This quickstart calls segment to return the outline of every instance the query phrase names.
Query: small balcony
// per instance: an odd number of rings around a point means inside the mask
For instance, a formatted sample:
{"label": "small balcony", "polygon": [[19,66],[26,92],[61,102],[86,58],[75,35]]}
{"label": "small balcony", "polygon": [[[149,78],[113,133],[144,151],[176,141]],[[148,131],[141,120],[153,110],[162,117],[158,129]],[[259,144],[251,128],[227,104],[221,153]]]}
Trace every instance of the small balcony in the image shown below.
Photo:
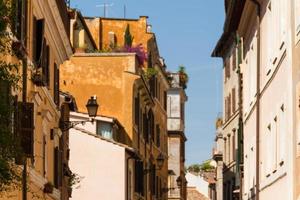
{"label": "small balcony", "polygon": [[216,161],[222,161],[223,157],[223,153],[216,148],[213,148],[212,152],[213,156],[213,159]]}

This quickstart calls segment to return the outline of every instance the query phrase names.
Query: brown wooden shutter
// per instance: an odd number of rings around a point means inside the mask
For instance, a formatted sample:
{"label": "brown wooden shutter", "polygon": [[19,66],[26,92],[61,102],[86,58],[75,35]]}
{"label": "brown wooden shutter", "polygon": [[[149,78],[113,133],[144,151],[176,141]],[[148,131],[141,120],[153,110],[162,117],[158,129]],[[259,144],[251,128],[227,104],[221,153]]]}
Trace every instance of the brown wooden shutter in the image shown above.
{"label": "brown wooden shutter", "polygon": [[232,112],[231,107],[231,94],[229,94],[228,101],[228,109],[229,119],[230,117]]}
{"label": "brown wooden shutter", "polygon": [[237,69],[236,68],[237,61],[236,56],[236,48],[234,48],[233,53],[232,66],[233,70]]}
{"label": "brown wooden shutter", "polygon": [[54,160],[53,164],[54,164],[53,168],[54,172],[54,184],[55,188],[58,188],[58,184],[59,186],[58,181],[59,183],[58,178],[58,173],[59,175],[58,168],[59,152],[59,151],[58,147],[55,147],[54,150]]}
{"label": "brown wooden shutter", "polygon": [[50,51],[49,47],[50,46],[46,45],[46,39],[44,39],[43,44],[42,62],[42,67],[43,81],[43,85],[45,86],[49,86],[50,78],[49,67]]}
{"label": "brown wooden shutter", "polygon": [[139,95],[138,93],[136,98],[135,96],[135,106],[134,110],[135,116],[135,125],[138,126],[139,126],[139,108],[140,100]]}
{"label": "brown wooden shutter", "polygon": [[[34,56],[34,60],[37,65],[37,67],[41,67],[42,57],[43,44],[44,36],[44,19],[40,19],[35,21],[35,44],[32,46],[35,46],[34,50],[35,54]],[[44,45],[46,45],[45,43]]]}
{"label": "brown wooden shutter", "polygon": [[62,184],[62,151],[58,148],[60,147],[55,147],[54,150],[54,167],[53,165],[54,173],[54,184],[55,188],[59,188]]}
{"label": "brown wooden shutter", "polygon": [[228,108],[227,101],[227,97],[225,97],[224,108],[225,106],[225,121],[227,121],[228,115],[227,116],[228,112],[227,113]]}
{"label": "brown wooden shutter", "polygon": [[20,141],[21,147],[25,155],[29,156],[29,157],[33,156],[34,140],[34,105],[35,104],[31,103],[18,102],[18,109],[17,113],[19,113],[15,116],[16,124],[17,128],[18,126],[18,134],[20,137]]}
{"label": "brown wooden shutter", "polygon": [[230,57],[228,57],[227,60],[227,66],[228,74],[228,78],[230,78],[231,69],[230,66],[231,68],[230,63]]}
{"label": "brown wooden shutter", "polygon": [[232,91],[232,108],[233,114],[236,110],[236,95],[235,88],[233,88]]}
{"label": "brown wooden shutter", "polygon": [[58,67],[56,63],[54,63],[54,101],[57,106],[59,106],[59,102],[60,104],[59,99],[59,71]]}
{"label": "brown wooden shutter", "polygon": [[168,92],[164,91],[164,110],[167,111],[167,93]]}
{"label": "brown wooden shutter", "polygon": [[156,126],[156,143],[157,147],[160,147],[160,128],[158,124]]}
{"label": "brown wooden shutter", "polygon": [[147,143],[149,138],[148,135],[148,120],[147,115],[145,112],[143,115],[143,129],[144,139]]}
{"label": "brown wooden shutter", "polygon": [[32,36],[31,51],[32,55],[31,56],[33,57],[31,57],[34,62],[36,62],[37,59],[36,56],[37,55],[36,50],[37,45],[35,44],[37,43],[36,36],[37,29],[36,24],[37,26],[37,20],[35,16],[33,16],[32,27]]}
{"label": "brown wooden shutter", "polygon": [[144,173],[143,162],[138,160],[136,160],[135,163],[135,192],[141,194],[143,197],[144,193]]}

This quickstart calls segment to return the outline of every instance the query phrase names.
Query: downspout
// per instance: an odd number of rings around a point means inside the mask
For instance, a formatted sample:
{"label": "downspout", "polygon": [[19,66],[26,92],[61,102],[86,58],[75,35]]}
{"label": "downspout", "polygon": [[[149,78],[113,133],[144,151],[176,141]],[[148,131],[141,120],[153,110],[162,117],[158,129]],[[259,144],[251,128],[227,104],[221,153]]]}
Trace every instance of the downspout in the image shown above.
{"label": "downspout", "polygon": [[239,112],[238,139],[238,153],[237,157],[238,163],[237,169],[238,167],[239,185],[239,190],[240,190],[239,194],[239,198],[242,199],[243,189],[242,185],[243,181],[243,177],[242,175],[243,173],[241,169],[241,165],[243,164],[243,154],[244,156],[243,149],[243,143],[244,145],[243,138],[243,114],[242,116],[243,110],[243,103],[242,98],[243,100],[242,89],[242,75],[240,67],[241,61],[243,57],[243,45],[242,40],[236,32],[236,41],[238,49],[238,88],[239,100]]}
{"label": "downspout", "polygon": [[[22,88],[22,101],[25,103],[27,100],[27,68],[28,70],[27,61],[27,56],[24,57],[26,58],[22,58],[22,83],[23,81]],[[25,17],[24,21],[21,22],[24,30],[22,30],[21,37],[22,42],[25,47],[27,47],[27,13],[28,15],[27,7],[28,2],[29,1],[25,0],[23,2],[23,4],[21,4],[22,8],[22,15],[24,12],[26,17]],[[22,200],[27,200],[27,159],[26,155],[24,159],[23,157],[23,161],[22,180]]]}
{"label": "downspout", "polygon": [[126,194],[126,200],[129,200],[129,190],[132,188],[128,188],[128,182],[129,178],[132,178],[128,176],[129,172],[129,160],[133,159],[134,161],[136,158],[136,156],[129,156],[126,160],[126,187],[127,185],[126,189],[127,187]]}
{"label": "downspout", "polygon": [[260,25],[261,17],[260,19],[261,8],[261,4],[257,1],[259,0],[250,0],[255,4],[256,8],[256,12],[257,16],[256,18],[257,26],[257,65],[256,90],[257,99],[256,100],[256,196],[256,200],[259,200],[260,182],[260,133],[260,94],[260,60],[261,54],[260,56],[261,46],[261,42],[260,35],[261,37],[260,29]]}

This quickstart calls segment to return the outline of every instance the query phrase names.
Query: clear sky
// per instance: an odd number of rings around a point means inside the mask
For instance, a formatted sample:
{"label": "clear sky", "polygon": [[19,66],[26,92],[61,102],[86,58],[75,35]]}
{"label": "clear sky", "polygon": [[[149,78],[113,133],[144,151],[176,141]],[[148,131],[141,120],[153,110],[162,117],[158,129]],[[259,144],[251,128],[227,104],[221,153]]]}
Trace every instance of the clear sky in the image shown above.
{"label": "clear sky", "polygon": [[210,158],[214,141],[215,129],[215,120],[222,109],[221,101],[222,93],[222,77],[221,73],[222,67],[221,60],[209,57],[222,32],[224,20],[224,0],[138,0],[71,0],[71,6],[79,9],[86,16],[103,16],[103,8],[96,6],[104,3],[113,4],[108,10],[108,17],[117,17],[119,18],[124,16],[124,5],[126,5],[126,18],[137,18],[140,16],[149,16],[148,22],[152,25],[153,32],[155,32],[161,57],[165,58],[168,69],[173,71],[177,70],[179,65],[184,64],[190,79],[187,90],[188,100],[186,107],[186,135],[188,139],[186,146],[186,164],[199,163]]}

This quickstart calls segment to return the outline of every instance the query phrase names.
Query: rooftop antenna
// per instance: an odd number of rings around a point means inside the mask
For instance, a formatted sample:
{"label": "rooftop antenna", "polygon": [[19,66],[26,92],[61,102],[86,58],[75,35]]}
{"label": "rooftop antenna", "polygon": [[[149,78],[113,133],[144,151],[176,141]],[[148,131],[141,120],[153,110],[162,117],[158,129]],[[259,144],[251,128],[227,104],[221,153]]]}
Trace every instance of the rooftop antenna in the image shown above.
{"label": "rooftop antenna", "polygon": [[126,5],[124,3],[124,20],[126,17]]}
{"label": "rooftop antenna", "polygon": [[97,7],[103,7],[104,11],[104,17],[107,17],[108,15],[108,7],[112,7],[114,4],[113,3],[109,4],[108,3],[105,3],[101,4],[95,6]]}

